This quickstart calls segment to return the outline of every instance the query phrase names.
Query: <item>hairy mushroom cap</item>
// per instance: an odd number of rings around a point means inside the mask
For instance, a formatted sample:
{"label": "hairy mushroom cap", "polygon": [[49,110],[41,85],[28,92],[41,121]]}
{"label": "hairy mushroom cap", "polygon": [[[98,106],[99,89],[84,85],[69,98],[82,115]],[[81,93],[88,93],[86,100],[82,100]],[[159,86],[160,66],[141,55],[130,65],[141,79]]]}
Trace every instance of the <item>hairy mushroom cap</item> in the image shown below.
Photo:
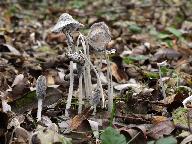
{"label": "hairy mushroom cap", "polygon": [[84,25],[73,19],[73,17],[67,13],[63,13],[59,18],[57,22],[53,28],[50,30],[53,32],[57,32],[55,33],[62,32],[71,32],[75,31],[79,28],[83,27]]}
{"label": "hairy mushroom cap", "polygon": [[47,87],[46,80],[45,76],[42,75],[38,77],[36,84],[36,94],[38,99],[41,98],[39,99],[43,99],[46,94],[46,89]]}
{"label": "hairy mushroom cap", "polygon": [[101,51],[105,50],[106,46],[110,41],[111,40],[111,36],[108,26],[103,22],[97,22],[99,23],[94,23],[91,27],[90,33],[89,31],[87,38],[88,38],[88,43],[97,51]]}

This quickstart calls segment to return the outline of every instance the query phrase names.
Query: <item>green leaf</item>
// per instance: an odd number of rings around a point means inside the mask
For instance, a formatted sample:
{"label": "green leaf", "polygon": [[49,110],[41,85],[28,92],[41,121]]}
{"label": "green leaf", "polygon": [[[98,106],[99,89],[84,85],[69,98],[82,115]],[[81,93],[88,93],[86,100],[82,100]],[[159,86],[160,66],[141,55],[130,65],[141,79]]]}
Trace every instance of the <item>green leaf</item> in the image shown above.
{"label": "green leaf", "polygon": [[172,112],[173,120],[174,124],[178,124],[182,126],[186,126],[184,127],[188,126],[187,115],[188,110],[182,107],[180,107],[178,108]]}
{"label": "green leaf", "polygon": [[162,138],[156,141],[156,144],[177,144],[177,140],[172,136],[168,136],[170,137]]}
{"label": "green leaf", "polygon": [[158,38],[163,40],[164,39],[170,38],[170,35],[168,34],[162,33],[158,33],[157,36]]}
{"label": "green leaf", "polygon": [[144,76],[151,79],[158,79],[159,78],[159,74],[154,72],[144,72]]}
{"label": "green leaf", "polygon": [[130,26],[129,24],[129,30],[133,33],[141,33],[142,30],[140,26],[139,28],[139,26],[135,24],[131,24]]}
{"label": "green leaf", "polygon": [[168,27],[166,30],[172,34],[179,38],[181,38],[182,34],[180,31],[172,27]]}
{"label": "green leaf", "polygon": [[148,141],[147,144],[155,144],[155,141]]}
{"label": "green leaf", "polygon": [[119,133],[118,131],[111,127],[107,127],[109,128],[106,128],[104,132],[102,133],[100,137],[101,139],[101,143],[104,144],[126,144],[126,140],[125,136]]}
{"label": "green leaf", "polygon": [[173,41],[168,39],[164,41],[167,43],[167,44],[169,48],[173,48]]}
{"label": "green leaf", "polygon": [[126,64],[130,64],[135,62],[136,61],[140,61],[149,59],[149,57],[147,56],[142,55],[138,55],[136,56],[127,56],[123,58],[123,60]]}

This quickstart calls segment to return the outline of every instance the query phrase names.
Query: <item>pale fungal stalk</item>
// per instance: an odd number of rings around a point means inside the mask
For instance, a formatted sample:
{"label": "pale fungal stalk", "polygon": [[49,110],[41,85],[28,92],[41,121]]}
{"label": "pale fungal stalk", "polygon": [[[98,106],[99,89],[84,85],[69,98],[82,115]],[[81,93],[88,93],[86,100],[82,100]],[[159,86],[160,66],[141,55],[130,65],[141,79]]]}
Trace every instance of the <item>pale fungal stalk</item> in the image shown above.
{"label": "pale fungal stalk", "polygon": [[162,93],[165,100],[166,99],[166,95],[165,88],[163,83],[161,70],[161,66],[166,66],[167,65],[166,61],[165,61],[161,63],[157,63],[159,71],[160,81],[160,85],[162,89]]}
{"label": "pale fungal stalk", "polygon": [[43,100],[46,94],[46,87],[47,89],[46,79],[45,77],[41,75],[41,76],[38,77],[36,84],[36,94],[38,101],[37,117],[37,121],[41,121],[42,114]]}
{"label": "pale fungal stalk", "polygon": [[70,109],[71,105],[72,98],[73,92],[74,76],[73,71],[73,61],[70,61],[69,70],[70,68],[70,82],[68,95],[66,107],[65,112],[65,116],[68,117],[69,116],[68,111]]}
{"label": "pale fungal stalk", "polygon": [[90,60],[85,56],[87,55],[84,55],[80,50],[81,54],[89,64],[94,71],[95,74],[97,78],[98,84],[99,87],[102,100],[102,108],[106,107],[105,106],[105,99],[103,90],[101,81],[98,73],[94,66],[91,62],[92,61],[88,61]]}
{"label": "pale fungal stalk", "polygon": [[82,89],[83,91],[82,84],[82,76],[83,76],[81,72],[79,79],[79,102],[78,109],[78,113],[79,115],[82,111],[83,99],[83,94]]}
{"label": "pale fungal stalk", "polygon": [[[157,63],[159,71],[160,81],[160,85],[162,89],[162,93],[164,98],[164,103],[167,104],[166,96],[165,87],[163,83],[161,70],[161,66],[166,66],[167,64],[167,62],[165,61],[161,63]],[[167,113],[167,109],[165,106],[163,109],[163,115],[166,115]]]}
{"label": "pale fungal stalk", "polygon": [[109,59],[109,57],[106,52],[107,67],[107,72],[108,86],[108,110],[111,114],[113,107],[113,91],[112,78],[111,65]]}
{"label": "pale fungal stalk", "polygon": [[[92,93],[92,84],[91,79],[90,68],[90,64],[86,61],[85,60],[84,73],[85,88],[86,96],[89,100],[92,94],[91,91]],[[81,41],[83,49],[84,54],[90,62],[89,50],[89,46],[85,37],[86,36],[83,36],[80,32],[80,35],[79,35],[81,39],[80,41]]]}

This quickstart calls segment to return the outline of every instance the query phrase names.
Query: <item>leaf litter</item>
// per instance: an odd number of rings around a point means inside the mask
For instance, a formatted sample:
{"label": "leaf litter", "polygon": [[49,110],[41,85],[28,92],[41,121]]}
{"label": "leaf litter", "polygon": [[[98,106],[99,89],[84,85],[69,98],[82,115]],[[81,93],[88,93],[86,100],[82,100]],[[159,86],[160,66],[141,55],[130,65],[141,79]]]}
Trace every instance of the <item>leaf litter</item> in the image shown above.
{"label": "leaf litter", "polygon": [[[187,0],[179,1],[173,0],[167,1],[161,0],[157,2],[136,0],[130,1],[111,0],[103,1],[78,0],[66,1],[51,0],[47,1],[10,1],[0,1],[0,97],[2,105],[0,109],[0,143],[88,143],[101,143],[106,144],[111,143],[186,143],[191,142],[191,88],[192,84],[191,69],[191,37],[192,27],[191,18],[192,2]],[[43,77],[44,81],[40,82],[39,77]],[[43,93],[43,98],[37,95]],[[189,131],[189,134],[182,134]]]}

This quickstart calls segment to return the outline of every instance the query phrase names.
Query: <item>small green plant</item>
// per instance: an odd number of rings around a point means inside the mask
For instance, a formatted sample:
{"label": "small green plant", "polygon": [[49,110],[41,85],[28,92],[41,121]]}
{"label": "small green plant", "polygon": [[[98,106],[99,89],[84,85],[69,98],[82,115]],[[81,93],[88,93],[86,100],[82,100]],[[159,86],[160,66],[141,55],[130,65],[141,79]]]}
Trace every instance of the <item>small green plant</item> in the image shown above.
{"label": "small green plant", "polygon": [[100,136],[101,142],[101,144],[125,144],[127,143],[126,140],[125,136],[121,134],[115,129],[111,127],[109,127],[105,129],[104,132],[102,132]]}

